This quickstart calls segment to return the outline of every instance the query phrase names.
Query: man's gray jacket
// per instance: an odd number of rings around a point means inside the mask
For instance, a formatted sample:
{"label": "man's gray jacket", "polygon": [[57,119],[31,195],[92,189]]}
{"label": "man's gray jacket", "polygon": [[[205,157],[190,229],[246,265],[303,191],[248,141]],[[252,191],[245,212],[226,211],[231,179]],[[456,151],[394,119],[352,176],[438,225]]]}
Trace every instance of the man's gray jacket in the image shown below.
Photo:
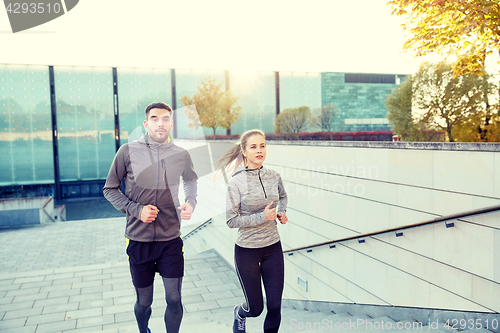
{"label": "man's gray jacket", "polygon": [[[118,151],[111,166],[103,191],[106,199],[110,201],[116,209],[126,214],[126,227],[125,236],[129,239],[142,242],[167,241],[180,236],[180,212],[177,208],[180,204],[178,196],[180,177],[182,177],[186,201],[195,209],[196,204],[197,188],[197,176],[193,168],[193,164],[188,151],[175,145],[172,140],[165,144],[160,144],[148,139],[147,133],[139,139],[133,142],[122,145]],[[140,220],[141,209],[146,205],[155,205],[159,210],[157,217],[152,223],[145,223]],[[125,179],[125,193],[120,192],[120,186],[123,179]]]}

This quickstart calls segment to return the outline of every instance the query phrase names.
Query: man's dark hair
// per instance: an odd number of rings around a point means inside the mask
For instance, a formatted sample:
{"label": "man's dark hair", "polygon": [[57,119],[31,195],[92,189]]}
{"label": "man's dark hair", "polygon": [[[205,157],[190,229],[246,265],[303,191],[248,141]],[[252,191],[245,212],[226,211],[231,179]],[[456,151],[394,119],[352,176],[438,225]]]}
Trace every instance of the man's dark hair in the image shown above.
{"label": "man's dark hair", "polygon": [[150,110],[156,108],[160,109],[164,109],[170,112],[171,117],[172,115],[172,108],[167,104],[163,102],[155,102],[150,104],[146,107],[145,112],[146,120],[148,120],[148,115]]}

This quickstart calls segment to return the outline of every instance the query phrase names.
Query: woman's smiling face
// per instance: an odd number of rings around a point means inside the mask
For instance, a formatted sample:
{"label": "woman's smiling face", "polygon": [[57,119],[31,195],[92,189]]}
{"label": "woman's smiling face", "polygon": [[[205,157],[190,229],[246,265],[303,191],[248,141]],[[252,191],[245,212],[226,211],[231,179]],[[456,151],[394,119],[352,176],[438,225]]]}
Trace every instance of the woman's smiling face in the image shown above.
{"label": "woman's smiling face", "polygon": [[243,156],[247,159],[247,164],[249,169],[256,169],[261,167],[266,157],[266,140],[262,135],[258,134],[254,134],[248,138],[246,143],[245,148],[242,152]]}

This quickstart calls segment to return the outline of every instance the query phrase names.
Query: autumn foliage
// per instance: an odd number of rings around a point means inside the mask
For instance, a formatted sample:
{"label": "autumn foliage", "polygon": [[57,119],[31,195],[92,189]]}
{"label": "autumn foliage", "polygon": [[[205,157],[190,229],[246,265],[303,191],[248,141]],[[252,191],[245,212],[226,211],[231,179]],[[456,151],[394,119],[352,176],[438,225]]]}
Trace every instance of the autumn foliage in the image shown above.
{"label": "autumn foliage", "polygon": [[[186,107],[184,111],[190,120],[188,126],[195,129],[201,126],[207,128],[212,128],[214,137],[216,130],[219,127],[227,129],[238,120],[241,114],[241,107],[236,105],[238,98],[233,96],[230,90],[223,92],[221,89],[222,83],[217,84],[215,79],[207,77],[201,83],[196,94],[192,97],[186,96],[181,97],[181,101]],[[191,107],[193,104],[195,108]]]}
{"label": "autumn foliage", "polygon": [[403,27],[408,34],[408,38],[404,45],[404,50],[415,50],[417,56],[422,56],[435,51],[445,56],[455,55],[457,60],[454,64],[453,71],[458,74],[469,73],[483,75],[485,68],[485,57],[493,53],[500,53],[500,2],[489,0],[392,0],[387,3],[392,9],[392,14],[407,17]]}

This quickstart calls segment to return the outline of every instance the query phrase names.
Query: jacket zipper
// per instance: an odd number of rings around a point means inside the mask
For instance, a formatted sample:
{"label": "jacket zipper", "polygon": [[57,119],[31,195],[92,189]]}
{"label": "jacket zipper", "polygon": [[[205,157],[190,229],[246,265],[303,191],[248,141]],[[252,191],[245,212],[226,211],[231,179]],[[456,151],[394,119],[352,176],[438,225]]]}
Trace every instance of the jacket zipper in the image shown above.
{"label": "jacket zipper", "polygon": [[[160,150],[158,146],[158,170],[156,191],[155,200],[155,207],[157,207],[158,197],[158,190],[160,179],[159,181],[160,167],[159,168],[160,160]],[[153,241],[156,241],[156,222],[155,220],[153,224],[154,232]]]}
{"label": "jacket zipper", "polygon": [[162,166],[162,170],[163,180],[165,183],[165,178],[166,172],[165,167],[164,160],[161,160]]}
{"label": "jacket zipper", "polygon": [[265,195],[265,198],[267,198],[267,195],[264,188],[260,175],[260,170],[259,168],[258,174],[259,178],[263,191]]}

